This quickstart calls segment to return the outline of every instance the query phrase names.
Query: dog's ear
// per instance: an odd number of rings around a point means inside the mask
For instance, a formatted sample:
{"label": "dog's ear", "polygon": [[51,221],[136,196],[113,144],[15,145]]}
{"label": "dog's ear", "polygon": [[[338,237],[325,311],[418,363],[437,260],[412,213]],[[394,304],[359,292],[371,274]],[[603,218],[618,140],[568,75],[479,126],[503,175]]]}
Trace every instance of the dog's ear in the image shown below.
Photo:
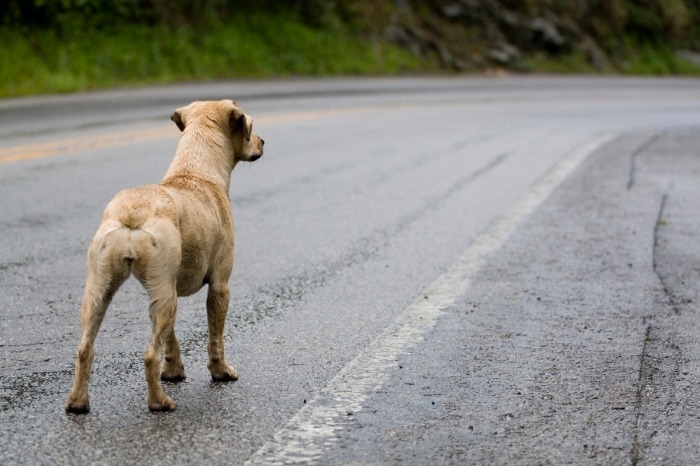
{"label": "dog's ear", "polygon": [[180,130],[180,131],[184,131],[185,127],[185,120],[184,116],[186,107],[182,107],[174,111],[170,118],[177,126]]}
{"label": "dog's ear", "polygon": [[238,107],[234,107],[230,116],[230,124],[232,131],[236,131],[237,127],[241,127],[245,138],[248,142],[250,140],[252,132],[252,128],[253,122],[252,118],[247,115]]}

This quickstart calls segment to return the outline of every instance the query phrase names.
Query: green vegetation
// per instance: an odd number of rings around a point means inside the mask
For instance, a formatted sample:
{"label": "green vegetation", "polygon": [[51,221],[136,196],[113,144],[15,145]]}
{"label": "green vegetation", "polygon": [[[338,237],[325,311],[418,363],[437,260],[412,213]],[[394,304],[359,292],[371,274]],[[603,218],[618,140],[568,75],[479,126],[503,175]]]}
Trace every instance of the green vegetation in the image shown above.
{"label": "green vegetation", "polygon": [[614,66],[608,63],[598,68],[594,67],[583,54],[579,52],[553,57],[543,53],[536,53],[528,56],[523,60],[522,69],[529,72],[561,74],[570,74],[574,73],[585,74],[595,73],[632,75],[641,76],[700,76],[700,66],[694,64],[681,58],[668,47],[644,45],[643,46],[631,48],[625,62],[619,63]]}
{"label": "green vegetation", "polygon": [[0,97],[206,79],[311,75],[369,75],[414,72],[445,72],[502,69],[519,72],[652,74],[659,75],[700,75],[700,0],[352,0],[130,0],[2,0],[0,8]]}
{"label": "green vegetation", "polygon": [[542,52],[538,52],[527,56],[523,59],[522,66],[524,71],[533,72],[559,74],[567,74],[578,73],[582,74],[600,72],[611,73],[614,71],[608,67],[597,69],[589,62],[583,54],[579,52],[563,55],[560,57],[554,57]]}
{"label": "green vegetation", "polygon": [[692,76],[700,75],[700,67],[678,57],[669,47],[645,45],[636,50],[631,56],[624,69],[625,74],[642,75],[660,75],[665,76],[669,75]]}
{"label": "green vegetation", "polygon": [[[639,75],[700,75],[698,63],[700,57],[700,3],[696,0],[537,0],[528,0],[519,4],[528,10],[541,13],[545,11],[550,18],[555,17],[563,34],[578,38],[579,44],[573,43],[567,49],[546,54],[536,53],[526,59],[526,68],[531,70],[561,72],[589,72],[593,71]],[[680,49],[695,56],[695,64],[683,58]],[[597,53],[596,61],[591,55]]]}
{"label": "green vegetation", "polygon": [[228,22],[212,22],[205,27],[132,24],[121,24],[103,29],[85,29],[79,25],[57,29],[35,29],[23,32],[10,29],[0,30],[0,43],[4,44],[0,52],[0,96],[23,95],[39,93],[66,92],[96,88],[202,79],[304,75],[379,74],[425,69],[426,65],[397,46],[382,42],[360,41],[346,31],[314,28],[290,15],[256,13],[250,16],[235,18]]}

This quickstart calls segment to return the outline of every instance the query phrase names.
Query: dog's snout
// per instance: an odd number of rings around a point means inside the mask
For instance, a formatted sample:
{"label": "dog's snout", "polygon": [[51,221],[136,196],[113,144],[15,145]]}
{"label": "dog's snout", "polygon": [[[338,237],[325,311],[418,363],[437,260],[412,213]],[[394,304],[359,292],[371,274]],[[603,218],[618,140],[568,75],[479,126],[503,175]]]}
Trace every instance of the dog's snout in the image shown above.
{"label": "dog's snout", "polygon": [[260,138],[260,142],[261,146],[264,146],[265,142],[262,138]]}

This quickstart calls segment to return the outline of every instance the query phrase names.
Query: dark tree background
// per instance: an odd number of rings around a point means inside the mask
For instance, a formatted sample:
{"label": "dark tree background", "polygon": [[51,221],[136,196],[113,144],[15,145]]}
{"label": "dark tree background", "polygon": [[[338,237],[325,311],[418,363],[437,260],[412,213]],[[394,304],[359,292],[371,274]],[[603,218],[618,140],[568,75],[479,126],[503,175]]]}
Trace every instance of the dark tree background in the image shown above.
{"label": "dark tree background", "polygon": [[467,5],[471,8],[487,10],[502,9],[522,14],[541,15],[554,14],[573,22],[592,36],[605,41],[607,36],[628,37],[641,42],[664,42],[687,45],[700,40],[700,0],[357,0],[351,1],[329,0],[2,0],[0,4],[0,25],[13,28],[60,28],[65,25],[103,28],[123,23],[160,24],[175,27],[189,26],[198,27],[214,21],[223,21],[235,15],[245,15],[250,12],[286,12],[297,15],[304,22],[312,26],[326,26],[345,23],[357,23],[358,16],[365,16],[358,21],[365,25],[386,20],[386,14],[376,18],[376,11],[404,12],[407,8],[418,14],[428,11],[436,12],[453,5]]}
{"label": "dark tree background", "polygon": [[83,21],[90,24],[104,25],[125,22],[148,24],[160,23],[172,26],[199,26],[211,21],[224,20],[233,15],[244,15],[249,11],[284,10],[296,13],[311,23],[334,14],[337,6],[335,0],[151,0],[3,0],[0,4],[0,23],[6,26],[17,27],[57,27],[67,21]]}

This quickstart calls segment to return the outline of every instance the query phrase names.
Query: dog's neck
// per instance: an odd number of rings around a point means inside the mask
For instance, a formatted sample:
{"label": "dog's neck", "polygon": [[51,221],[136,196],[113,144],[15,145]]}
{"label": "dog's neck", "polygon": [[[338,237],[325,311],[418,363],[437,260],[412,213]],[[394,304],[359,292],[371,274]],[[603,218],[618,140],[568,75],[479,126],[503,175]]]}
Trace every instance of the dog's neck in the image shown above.
{"label": "dog's neck", "polygon": [[208,180],[220,186],[228,193],[231,175],[234,166],[232,141],[219,129],[212,131],[211,124],[201,125],[195,123],[186,127],[182,135],[174,158],[162,181],[177,176],[194,176]]}

